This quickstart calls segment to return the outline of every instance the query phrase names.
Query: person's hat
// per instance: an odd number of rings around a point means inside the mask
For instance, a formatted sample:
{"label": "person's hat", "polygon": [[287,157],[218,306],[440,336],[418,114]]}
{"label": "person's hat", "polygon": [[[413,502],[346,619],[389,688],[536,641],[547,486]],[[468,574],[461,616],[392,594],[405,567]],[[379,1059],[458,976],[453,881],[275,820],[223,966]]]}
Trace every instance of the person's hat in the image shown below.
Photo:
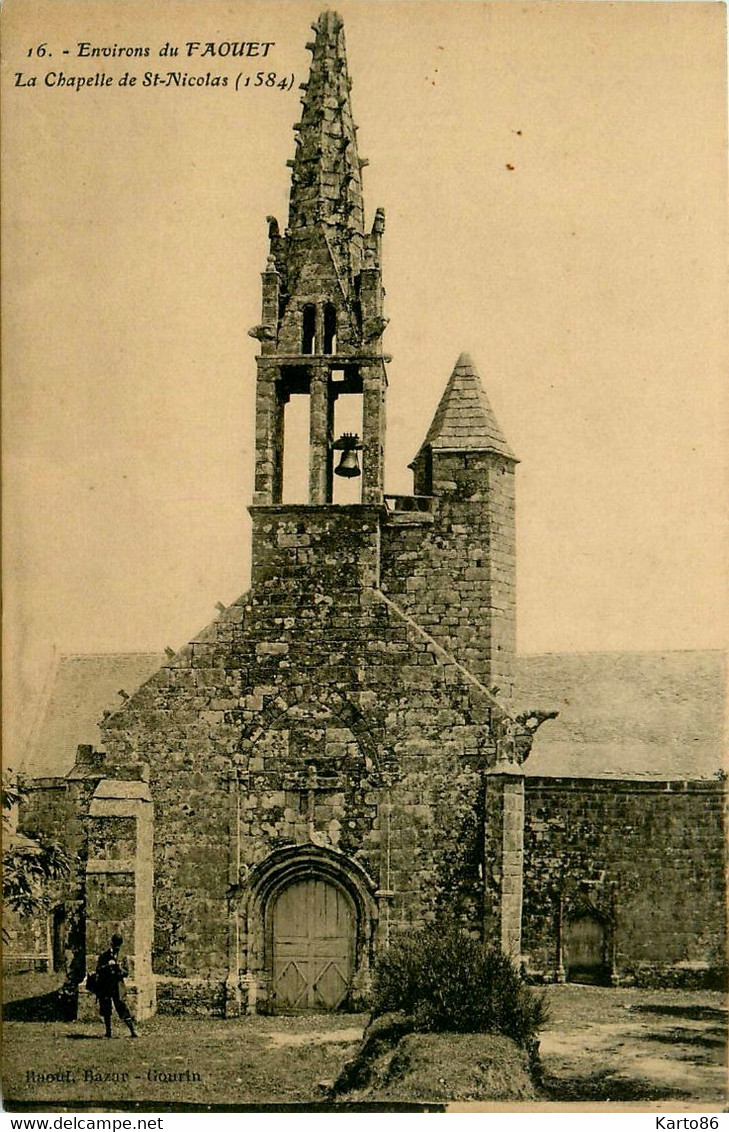
{"label": "person's hat", "polygon": [[111,942],[112,946],[120,947],[123,942],[123,937],[116,933],[111,936]]}

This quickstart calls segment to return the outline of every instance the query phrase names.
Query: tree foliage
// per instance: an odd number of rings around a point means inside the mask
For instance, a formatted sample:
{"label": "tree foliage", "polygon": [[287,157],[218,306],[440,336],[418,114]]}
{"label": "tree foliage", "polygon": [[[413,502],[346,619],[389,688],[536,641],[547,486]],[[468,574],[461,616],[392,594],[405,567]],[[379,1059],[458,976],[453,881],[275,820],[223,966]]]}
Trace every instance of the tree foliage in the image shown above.
{"label": "tree foliage", "polygon": [[41,836],[33,839],[13,834],[9,820],[12,810],[24,800],[26,792],[22,785],[8,775],[3,777],[2,788],[3,827],[5,844],[3,852],[3,905],[22,918],[31,917],[47,909],[50,903],[52,883],[70,875],[74,859],[66,850],[51,839]]}

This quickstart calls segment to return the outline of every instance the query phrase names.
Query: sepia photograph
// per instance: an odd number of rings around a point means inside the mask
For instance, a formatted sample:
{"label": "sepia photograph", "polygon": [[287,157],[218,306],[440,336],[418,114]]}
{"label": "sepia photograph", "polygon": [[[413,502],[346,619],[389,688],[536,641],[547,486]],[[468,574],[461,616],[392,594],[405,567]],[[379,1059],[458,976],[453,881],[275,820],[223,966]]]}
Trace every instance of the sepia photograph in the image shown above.
{"label": "sepia photograph", "polygon": [[715,2],[345,0],[334,9],[300,0],[6,0],[3,13],[3,1106],[9,1112],[717,1112],[727,1107],[726,742],[729,502],[726,6]]}

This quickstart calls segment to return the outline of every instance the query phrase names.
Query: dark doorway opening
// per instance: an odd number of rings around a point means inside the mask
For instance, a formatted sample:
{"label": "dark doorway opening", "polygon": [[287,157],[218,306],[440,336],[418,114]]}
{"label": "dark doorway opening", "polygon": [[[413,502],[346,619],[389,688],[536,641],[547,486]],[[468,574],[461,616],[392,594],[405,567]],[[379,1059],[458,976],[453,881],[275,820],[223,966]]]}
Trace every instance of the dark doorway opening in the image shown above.
{"label": "dark doorway opening", "polygon": [[564,966],[568,982],[596,985],[610,985],[610,978],[608,926],[603,918],[593,910],[580,910],[566,920],[564,934]]}

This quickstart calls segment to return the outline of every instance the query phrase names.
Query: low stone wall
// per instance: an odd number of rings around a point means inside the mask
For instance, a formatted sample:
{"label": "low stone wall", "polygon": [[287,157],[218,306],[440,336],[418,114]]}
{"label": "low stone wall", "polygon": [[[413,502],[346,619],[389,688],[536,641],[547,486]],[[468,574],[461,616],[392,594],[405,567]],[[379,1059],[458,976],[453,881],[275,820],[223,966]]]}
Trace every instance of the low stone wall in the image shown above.
{"label": "low stone wall", "polygon": [[193,1015],[211,1017],[225,1017],[226,997],[225,983],[221,981],[198,980],[178,978],[179,979],[158,979],[157,984],[157,1013],[167,1015]]}

